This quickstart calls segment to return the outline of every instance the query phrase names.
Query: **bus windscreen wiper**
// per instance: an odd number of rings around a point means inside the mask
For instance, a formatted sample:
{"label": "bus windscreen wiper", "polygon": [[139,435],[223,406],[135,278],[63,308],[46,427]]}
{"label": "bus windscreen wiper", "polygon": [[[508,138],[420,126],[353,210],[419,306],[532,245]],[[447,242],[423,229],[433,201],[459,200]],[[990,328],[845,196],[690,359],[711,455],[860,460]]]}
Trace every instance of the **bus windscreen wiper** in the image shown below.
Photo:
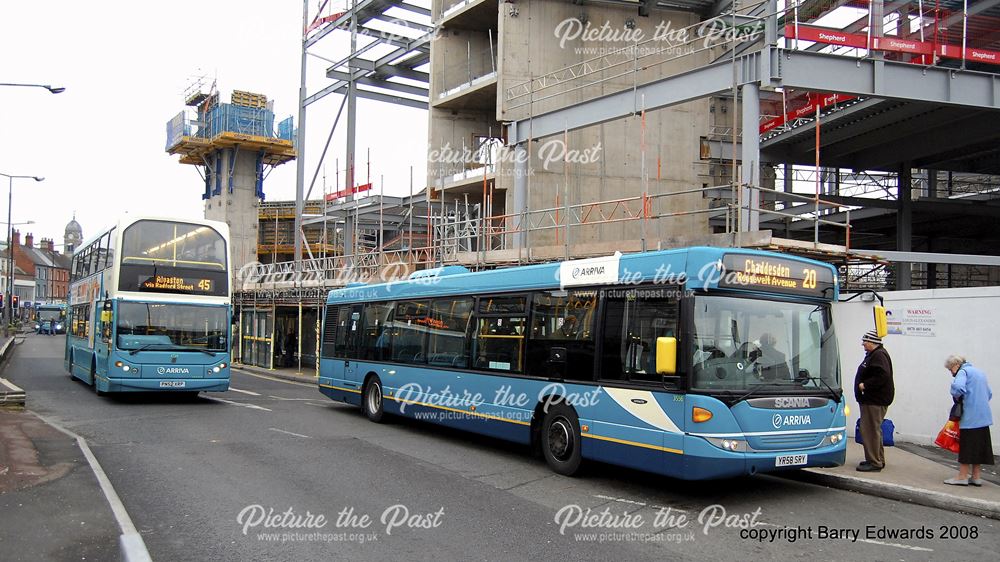
{"label": "bus windscreen wiper", "polygon": [[[209,351],[201,348],[190,346],[178,346],[174,345],[173,347],[163,348],[157,349],[160,351],[198,351],[214,357],[216,356],[216,352]],[[155,346],[168,346],[174,344],[160,343],[148,343],[129,351],[129,355],[134,355],[140,351],[151,350]]]}
{"label": "bus windscreen wiper", "polygon": [[798,380],[803,380],[818,381],[821,383],[829,390],[834,401],[839,401],[840,397],[834,389],[820,377],[814,377],[811,376],[807,377],[803,377]]}
{"label": "bus windscreen wiper", "polygon": [[129,355],[134,355],[139,352],[152,349],[155,346],[159,346],[170,345],[168,344],[157,342],[152,343],[148,343],[136,348],[129,351]]}
{"label": "bus windscreen wiper", "polygon": [[168,351],[196,351],[204,353],[213,357],[215,357],[217,353],[205,349],[193,346],[177,345],[172,348]]}
{"label": "bus windscreen wiper", "polygon": [[794,384],[794,381],[771,381],[766,383],[762,383],[754,386],[750,391],[741,396],[733,402],[734,404],[744,400],[753,394],[757,392],[762,388],[772,386],[780,386],[788,382]]}

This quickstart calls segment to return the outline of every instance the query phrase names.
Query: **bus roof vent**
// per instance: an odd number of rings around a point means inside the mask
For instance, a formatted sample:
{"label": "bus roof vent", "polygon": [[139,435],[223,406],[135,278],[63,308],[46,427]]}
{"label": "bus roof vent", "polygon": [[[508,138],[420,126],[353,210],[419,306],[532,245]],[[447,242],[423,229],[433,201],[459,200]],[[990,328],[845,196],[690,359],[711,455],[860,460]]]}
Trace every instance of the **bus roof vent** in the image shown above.
{"label": "bus roof vent", "polygon": [[468,269],[462,266],[455,265],[427,269],[413,272],[408,277],[408,279],[415,279],[453,275],[469,273]]}

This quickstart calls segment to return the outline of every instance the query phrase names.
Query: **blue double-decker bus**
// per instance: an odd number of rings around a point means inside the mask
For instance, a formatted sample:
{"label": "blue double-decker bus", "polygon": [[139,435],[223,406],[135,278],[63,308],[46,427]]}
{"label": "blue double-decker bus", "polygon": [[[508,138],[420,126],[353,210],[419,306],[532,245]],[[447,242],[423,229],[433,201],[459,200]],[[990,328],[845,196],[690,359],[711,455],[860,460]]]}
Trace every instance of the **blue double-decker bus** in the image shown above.
{"label": "blue double-decker bus", "polygon": [[228,390],[230,377],[231,298],[228,225],[216,221],[141,217],[124,219],[81,246],[73,255],[68,299],[69,315],[64,363],[71,376],[92,385],[97,394],[109,392],[152,391],[191,392]]}
{"label": "blue double-decker bus", "polygon": [[686,479],[709,479],[810,467],[832,467],[845,463],[845,409],[831,305],[838,297],[836,269],[828,264],[786,255],[751,250],[696,247],[469,273],[459,265],[418,272],[403,282],[350,286],[329,293],[323,326],[319,390],[332,399],[358,405],[373,422],[388,414],[407,416],[539,447],[553,471],[573,475],[585,458]]}

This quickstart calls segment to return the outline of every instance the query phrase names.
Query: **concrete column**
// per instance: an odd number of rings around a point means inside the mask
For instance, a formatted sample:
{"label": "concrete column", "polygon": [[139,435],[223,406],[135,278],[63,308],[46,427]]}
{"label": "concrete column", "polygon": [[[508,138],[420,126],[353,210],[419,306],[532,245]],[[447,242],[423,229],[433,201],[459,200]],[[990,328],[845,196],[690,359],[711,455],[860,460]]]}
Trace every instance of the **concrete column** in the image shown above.
{"label": "concrete column", "polygon": [[258,237],[257,229],[256,162],[256,154],[249,151],[238,151],[223,149],[215,152],[213,157],[220,160],[221,193],[210,197],[205,203],[205,218],[228,223],[230,230],[230,244],[229,253],[233,269],[233,287],[237,287],[236,277],[243,266],[256,260]]}
{"label": "concrete column", "polygon": [[742,86],[742,162],[741,172],[742,178],[740,187],[741,201],[739,230],[743,232],[759,231],[760,183],[760,159],[758,125],[760,118],[759,85],[755,83],[750,83]]}
{"label": "concrete column", "polygon": [[512,198],[512,207],[507,214],[516,214],[520,232],[513,234],[511,238],[511,247],[516,248],[522,248],[527,242],[526,230],[527,226],[527,191],[528,161],[530,156],[524,144],[519,144],[514,147],[515,165]]}
{"label": "concrete column", "polygon": [[[912,200],[911,196],[912,182],[910,166],[909,162],[904,162],[899,171],[898,189],[897,234],[896,250],[902,252],[912,251]],[[896,290],[907,290],[911,288],[911,274],[909,262],[896,262]]]}

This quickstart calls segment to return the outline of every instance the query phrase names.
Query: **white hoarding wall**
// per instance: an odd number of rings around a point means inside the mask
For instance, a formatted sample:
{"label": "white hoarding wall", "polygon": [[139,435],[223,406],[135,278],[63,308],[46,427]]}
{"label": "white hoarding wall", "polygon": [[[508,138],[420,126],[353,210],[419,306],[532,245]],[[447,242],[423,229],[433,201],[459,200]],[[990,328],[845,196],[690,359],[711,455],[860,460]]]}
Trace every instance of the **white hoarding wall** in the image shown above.
{"label": "white hoarding wall", "polygon": [[[882,293],[889,316],[889,333],[882,342],[892,358],[894,370],[895,398],[886,415],[895,424],[896,440],[931,445],[946,420],[951,404],[949,389],[952,377],[943,365],[949,354],[962,355],[987,374],[995,396],[991,403],[994,422],[991,431],[994,454],[1000,454],[1000,433],[997,429],[1000,414],[1000,287],[979,288],[915,290]],[[834,304],[834,318],[839,341],[845,391],[851,410],[848,433],[852,435],[860,411],[853,394],[854,375],[864,356],[861,340],[862,335],[873,328],[873,303],[857,297],[853,301]],[[841,299],[852,296],[844,293]]]}

